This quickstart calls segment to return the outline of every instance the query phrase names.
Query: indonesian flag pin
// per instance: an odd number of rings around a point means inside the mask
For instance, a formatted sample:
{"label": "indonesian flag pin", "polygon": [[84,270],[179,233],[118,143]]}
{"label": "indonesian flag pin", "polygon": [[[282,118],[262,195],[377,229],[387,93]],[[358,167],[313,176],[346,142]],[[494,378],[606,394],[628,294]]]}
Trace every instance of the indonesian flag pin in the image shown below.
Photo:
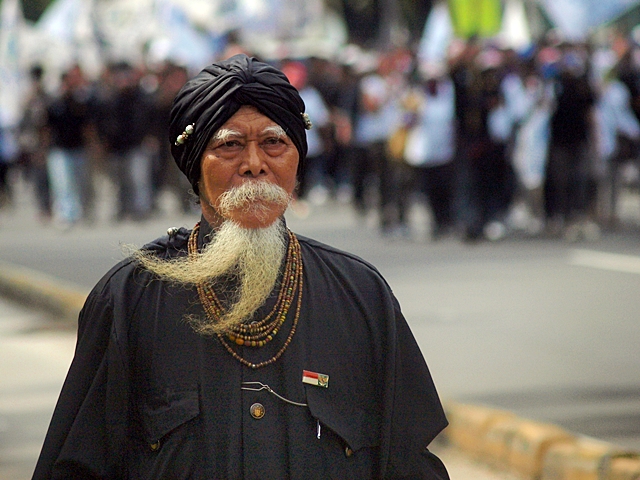
{"label": "indonesian flag pin", "polygon": [[325,388],[328,388],[329,375],[303,370],[302,382],[308,384]]}

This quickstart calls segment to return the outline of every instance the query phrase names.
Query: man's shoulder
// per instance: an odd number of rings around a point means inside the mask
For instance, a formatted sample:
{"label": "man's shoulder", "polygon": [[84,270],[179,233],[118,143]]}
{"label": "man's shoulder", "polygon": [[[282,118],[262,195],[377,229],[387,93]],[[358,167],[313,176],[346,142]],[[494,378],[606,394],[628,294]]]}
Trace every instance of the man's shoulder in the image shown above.
{"label": "man's shoulder", "polygon": [[152,252],[157,256],[163,258],[170,258],[186,254],[188,246],[188,242],[191,230],[184,227],[173,227],[168,228],[167,233],[144,245],[141,249]]}
{"label": "man's shoulder", "polygon": [[311,251],[325,262],[331,264],[339,264],[355,271],[367,272],[378,277],[382,278],[382,276],[376,267],[367,261],[354,254],[337,248],[314,239],[300,235],[296,235],[304,249],[305,245],[309,251]]}
{"label": "man's shoulder", "polygon": [[[132,280],[141,285],[145,284],[149,280],[140,277],[146,275],[150,275],[148,271],[139,267],[139,262],[131,255],[117,263],[105,274],[94,288],[94,292],[103,292],[105,289],[112,288],[114,284],[128,284]],[[163,235],[144,245],[141,249],[151,253],[159,258],[168,259],[186,254],[188,239],[191,231],[185,228],[168,229],[167,234]]]}

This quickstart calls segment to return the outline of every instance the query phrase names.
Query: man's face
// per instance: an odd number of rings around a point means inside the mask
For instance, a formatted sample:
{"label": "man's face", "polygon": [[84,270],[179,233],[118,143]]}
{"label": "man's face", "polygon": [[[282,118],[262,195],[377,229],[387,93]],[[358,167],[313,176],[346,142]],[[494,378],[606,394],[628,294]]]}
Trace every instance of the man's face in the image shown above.
{"label": "man's face", "polygon": [[225,192],[246,182],[262,181],[274,184],[282,188],[291,196],[296,185],[296,175],[299,159],[299,155],[295,146],[279,125],[252,106],[242,106],[213,136],[206,148],[201,159],[201,177],[199,185],[201,204],[203,216],[214,228],[229,218],[246,228],[263,228],[269,226],[284,213],[285,205],[263,202],[260,216],[253,209],[239,208],[222,215],[219,208],[219,198]]}

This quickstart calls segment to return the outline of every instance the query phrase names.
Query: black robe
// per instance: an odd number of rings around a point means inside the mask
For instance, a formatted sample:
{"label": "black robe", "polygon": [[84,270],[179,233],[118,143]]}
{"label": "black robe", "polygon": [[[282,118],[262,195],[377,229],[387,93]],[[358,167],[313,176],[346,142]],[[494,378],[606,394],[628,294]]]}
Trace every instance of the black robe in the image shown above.
{"label": "black robe", "polygon": [[[205,315],[196,290],[159,281],[129,259],[121,262],[107,273],[91,292],[80,315],[75,356],[56,407],[33,478],[173,479],[360,479],[381,478],[448,479],[445,467],[426,447],[448,423],[426,364],[391,290],[377,270],[362,259],[299,236],[304,268],[303,301],[297,330],[289,347],[276,363],[257,369],[246,367],[228,353],[217,338],[197,335],[185,320],[187,315]],[[295,311],[295,300],[287,318],[275,340],[260,348],[236,347],[237,353],[255,363],[271,358],[287,338]],[[147,246],[165,259],[186,253],[189,231],[182,229],[174,236],[164,237]],[[281,400],[269,392],[241,390],[242,382],[263,382],[284,398],[309,406],[297,406]],[[329,375],[328,389],[302,382],[303,370]],[[255,402],[264,406],[264,417],[255,420],[249,412]],[[274,297],[258,313],[269,312]]]}

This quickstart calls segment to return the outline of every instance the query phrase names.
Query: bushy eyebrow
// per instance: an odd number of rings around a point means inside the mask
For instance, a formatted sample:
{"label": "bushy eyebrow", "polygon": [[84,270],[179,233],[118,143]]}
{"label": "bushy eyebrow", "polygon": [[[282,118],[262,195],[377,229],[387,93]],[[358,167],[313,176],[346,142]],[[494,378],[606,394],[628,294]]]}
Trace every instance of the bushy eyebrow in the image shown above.
{"label": "bushy eyebrow", "polygon": [[[231,137],[238,137],[243,135],[238,131],[226,128],[221,128],[213,135],[212,140],[214,142],[225,142]],[[279,138],[286,137],[287,135],[285,130],[279,125],[273,125],[265,128],[263,132],[265,134],[272,134]]]}
{"label": "bushy eyebrow", "polygon": [[218,142],[223,142],[227,141],[230,137],[235,136],[240,136],[241,134],[240,132],[233,130],[225,128],[220,128],[214,135],[212,139],[213,141]]}
{"label": "bushy eyebrow", "polygon": [[287,135],[284,129],[279,125],[273,125],[266,128],[265,128],[264,132],[267,133],[271,133],[278,137],[279,138],[286,137]]}

